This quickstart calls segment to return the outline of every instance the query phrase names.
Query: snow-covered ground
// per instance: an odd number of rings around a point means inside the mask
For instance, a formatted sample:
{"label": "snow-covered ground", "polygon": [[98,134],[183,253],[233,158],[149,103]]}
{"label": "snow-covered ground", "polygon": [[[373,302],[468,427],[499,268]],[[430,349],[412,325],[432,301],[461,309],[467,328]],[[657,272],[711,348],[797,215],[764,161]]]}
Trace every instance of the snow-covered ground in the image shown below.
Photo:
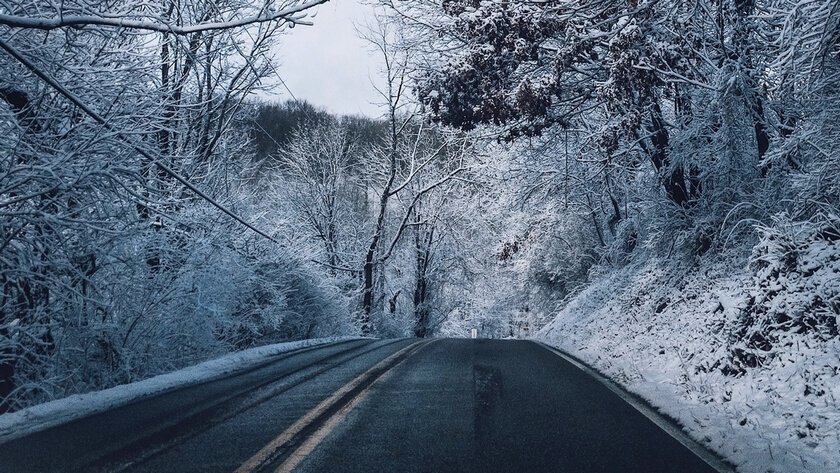
{"label": "snow-covered ground", "polygon": [[0,415],[0,443],[67,422],[181,387],[195,384],[254,367],[276,356],[290,351],[321,344],[354,339],[359,337],[333,337],[274,344],[233,353],[186,368],[133,383],[117,386],[109,389],[71,396],[31,407],[12,413]]}
{"label": "snow-covered ground", "polygon": [[[767,271],[767,265],[756,262],[769,254],[756,245],[751,259],[744,253],[708,257],[682,266],[653,257],[602,276],[575,298],[536,337],[583,360],[683,424],[689,434],[736,465],[744,473],[840,472],[840,341],[837,336],[821,337],[792,330],[777,330],[777,339],[761,364],[732,372],[733,352],[744,343],[736,334],[744,327],[744,314],[767,313],[786,307],[787,314],[815,309],[802,301],[836,304],[840,297],[840,243],[828,242],[830,249],[818,241],[801,248],[799,261],[783,271]],[[777,328],[764,325],[750,330]]]}

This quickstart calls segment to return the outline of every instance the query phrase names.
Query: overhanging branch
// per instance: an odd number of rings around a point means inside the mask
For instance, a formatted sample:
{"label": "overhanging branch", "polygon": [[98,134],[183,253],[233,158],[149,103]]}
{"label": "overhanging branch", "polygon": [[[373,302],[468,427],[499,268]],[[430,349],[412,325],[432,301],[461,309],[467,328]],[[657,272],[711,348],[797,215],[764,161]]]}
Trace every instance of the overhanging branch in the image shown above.
{"label": "overhanging branch", "polygon": [[53,17],[35,17],[4,14],[0,14],[0,24],[12,28],[51,30],[70,27],[99,26],[132,29],[181,35],[186,35],[199,32],[230,29],[256,24],[279,21],[297,25],[311,26],[312,22],[304,20],[305,16],[304,11],[329,1],[330,0],[309,0],[285,8],[275,12],[265,10],[259,14],[240,18],[235,18],[224,21],[211,21],[181,26],[173,24],[161,18],[152,16],[138,16],[134,18],[118,17],[104,13],[93,15],[60,13]]}
{"label": "overhanging branch", "polygon": [[278,243],[274,238],[250,224],[241,217],[208,195],[171,168],[134,143],[123,133],[116,129],[101,116],[90,108],[79,98],[48,74],[40,69],[5,41],[0,38],[0,48],[28,69],[34,74],[63,96],[107,130],[113,132],[126,145],[156,165],[159,169],[173,178],[195,194],[240,224],[261,236],[273,242]]}

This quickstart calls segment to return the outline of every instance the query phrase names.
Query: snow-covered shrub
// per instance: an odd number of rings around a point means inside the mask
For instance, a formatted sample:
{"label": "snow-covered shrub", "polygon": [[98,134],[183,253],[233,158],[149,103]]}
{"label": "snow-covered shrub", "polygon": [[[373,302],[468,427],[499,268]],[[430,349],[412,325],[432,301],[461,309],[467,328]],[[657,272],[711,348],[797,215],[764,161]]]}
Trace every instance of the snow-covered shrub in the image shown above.
{"label": "snow-covered shrub", "polygon": [[289,259],[285,265],[275,265],[272,271],[273,283],[284,296],[285,304],[284,312],[271,340],[290,340],[331,336],[336,334],[355,335],[359,334],[351,306],[352,298],[340,292],[338,288],[332,285],[331,281],[296,259]]}
{"label": "snow-covered shrub", "polygon": [[[554,297],[562,298],[575,291],[587,281],[589,269],[598,262],[598,250],[591,225],[588,225],[583,216],[571,214],[561,215],[549,228],[539,234],[541,238],[537,250],[531,254],[528,279],[543,289],[552,291]],[[626,242],[630,240],[634,231],[631,224],[626,225],[622,224],[619,232],[620,236],[615,238]]]}
{"label": "snow-covered shrub", "polygon": [[798,349],[797,343],[819,343],[838,336],[838,318],[840,314],[840,219],[835,215],[820,214],[806,221],[793,221],[786,213],[775,217],[773,225],[759,227],[760,240],[753,250],[750,266],[754,276],[749,300],[731,336],[731,365],[725,369],[741,374],[748,367],[754,367],[779,354]]}

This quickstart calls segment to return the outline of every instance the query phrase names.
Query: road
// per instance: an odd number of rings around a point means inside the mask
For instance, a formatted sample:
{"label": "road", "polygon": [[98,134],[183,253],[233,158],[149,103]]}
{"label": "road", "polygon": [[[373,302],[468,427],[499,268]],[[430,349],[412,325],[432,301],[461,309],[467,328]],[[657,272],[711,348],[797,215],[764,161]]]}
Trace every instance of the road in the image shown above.
{"label": "road", "polygon": [[244,373],[162,394],[0,445],[0,471],[7,472],[232,472],[241,473],[268,472],[576,472],[677,472],[681,473],[727,471],[722,463],[643,406],[542,345],[527,341],[446,339],[428,341],[406,340],[359,340],[300,350]]}

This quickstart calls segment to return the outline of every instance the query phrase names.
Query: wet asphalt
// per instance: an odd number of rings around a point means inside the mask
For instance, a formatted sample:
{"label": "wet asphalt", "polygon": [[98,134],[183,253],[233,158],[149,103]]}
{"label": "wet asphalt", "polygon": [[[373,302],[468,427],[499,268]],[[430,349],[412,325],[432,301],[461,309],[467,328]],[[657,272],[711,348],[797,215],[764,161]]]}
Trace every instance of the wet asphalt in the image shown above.
{"label": "wet asphalt", "polygon": [[489,472],[522,473],[528,472],[579,473],[594,472],[687,473],[716,471],[596,380],[543,347],[531,342],[494,340],[440,340],[430,344],[396,369],[390,377],[377,384],[374,391],[299,467],[300,472]]}
{"label": "wet asphalt", "polygon": [[[709,465],[594,378],[538,344],[526,341],[445,339],[426,344],[371,385],[362,401],[331,429],[321,429],[323,439],[294,470],[301,472],[430,472],[557,472],[674,473],[715,472]],[[410,340],[375,341],[363,340],[325,346],[278,357],[259,369],[151,398],[0,445],[0,472],[130,471],[135,472],[231,472],[322,400],[380,361],[414,342]],[[295,448],[294,444],[264,470],[271,471]]]}

